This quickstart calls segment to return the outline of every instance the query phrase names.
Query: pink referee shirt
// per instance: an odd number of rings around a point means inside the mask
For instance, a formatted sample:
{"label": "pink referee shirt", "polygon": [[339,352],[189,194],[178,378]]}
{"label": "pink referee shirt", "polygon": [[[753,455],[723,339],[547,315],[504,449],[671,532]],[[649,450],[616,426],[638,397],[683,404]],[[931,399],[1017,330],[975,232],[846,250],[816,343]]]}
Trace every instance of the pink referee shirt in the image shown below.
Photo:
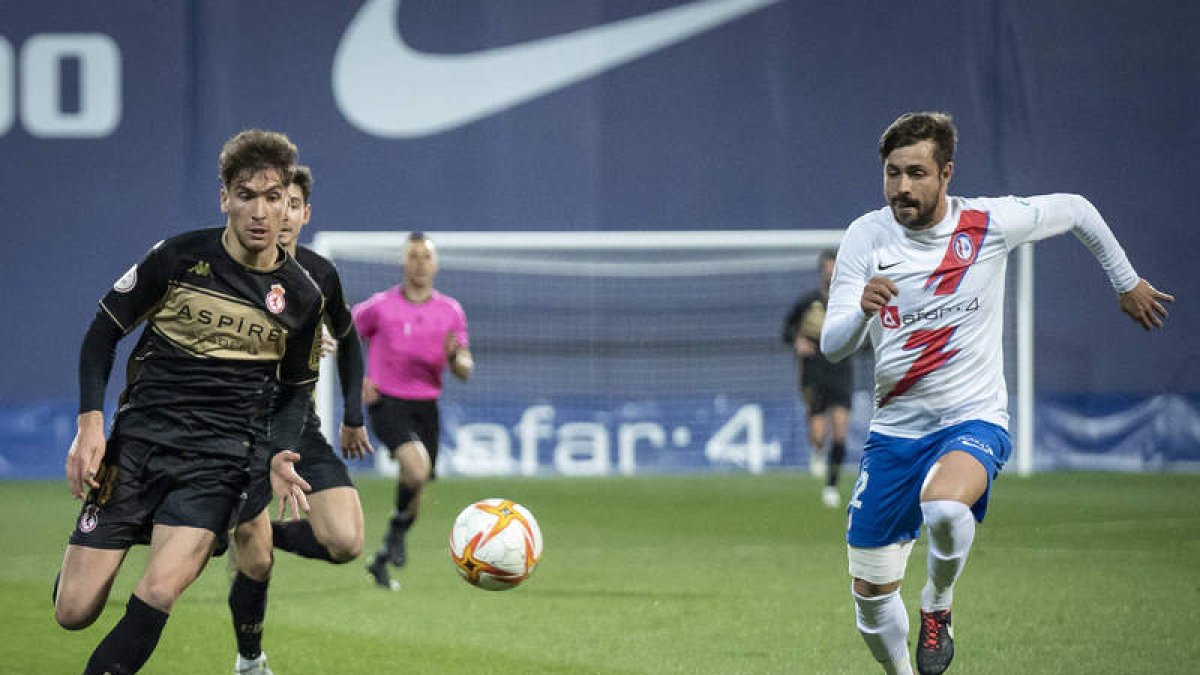
{"label": "pink referee shirt", "polygon": [[458,343],[466,348],[469,344],[465,314],[456,299],[435,291],[427,302],[415,303],[405,298],[399,285],[375,294],[352,309],[355,326],[368,345],[367,374],[383,394],[397,398],[423,400],[437,399],[441,392],[441,375],[447,363],[444,346],[447,333],[455,333]]}

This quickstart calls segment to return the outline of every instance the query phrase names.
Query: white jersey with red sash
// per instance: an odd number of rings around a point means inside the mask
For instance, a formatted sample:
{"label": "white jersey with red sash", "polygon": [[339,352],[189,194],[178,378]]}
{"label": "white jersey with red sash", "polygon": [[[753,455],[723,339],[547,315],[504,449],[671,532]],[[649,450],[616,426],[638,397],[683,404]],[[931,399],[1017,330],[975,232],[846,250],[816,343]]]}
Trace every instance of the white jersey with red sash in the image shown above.
{"label": "white jersey with red sash", "polygon": [[[1131,289],[1139,280],[1117,241],[1094,207],[1078,195],[1057,194],[1033,197],[970,198],[950,197],[946,217],[931,228],[912,233],[897,222],[888,207],[866,214],[849,225],[840,248],[822,338],[822,349],[833,358],[844,357],[870,335],[875,357],[875,409],[870,430],[913,439],[966,420],[982,420],[1007,428],[1008,419],[1002,348],[1005,278],[1008,254],[1020,244],[1072,231],[1094,252],[1118,293]],[[900,291],[876,316],[866,317],[859,306],[863,287],[874,276],[888,277]]]}

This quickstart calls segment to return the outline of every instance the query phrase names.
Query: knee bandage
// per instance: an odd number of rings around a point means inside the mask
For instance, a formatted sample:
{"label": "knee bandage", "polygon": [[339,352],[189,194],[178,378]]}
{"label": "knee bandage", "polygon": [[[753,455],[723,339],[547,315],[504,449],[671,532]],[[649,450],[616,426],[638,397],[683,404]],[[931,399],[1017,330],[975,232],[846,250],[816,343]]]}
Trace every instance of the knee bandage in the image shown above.
{"label": "knee bandage", "polygon": [[913,544],[912,540],[881,547],[863,548],[848,546],[849,573],[852,577],[876,584],[884,584],[900,581],[904,578],[908,560]]}

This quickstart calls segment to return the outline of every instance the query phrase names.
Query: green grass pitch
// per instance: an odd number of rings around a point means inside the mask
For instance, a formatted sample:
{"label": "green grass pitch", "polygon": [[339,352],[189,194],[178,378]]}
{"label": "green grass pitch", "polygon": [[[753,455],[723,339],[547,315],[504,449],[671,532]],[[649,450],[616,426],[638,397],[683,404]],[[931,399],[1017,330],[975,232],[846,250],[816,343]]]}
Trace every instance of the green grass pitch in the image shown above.
{"label": "green grass pitch", "polygon": [[[421,519],[410,536],[410,559],[399,594],[377,590],[369,583],[362,561],[336,567],[279,554],[263,644],[279,675],[339,673],[487,674],[858,674],[878,672],[854,627],[843,541],[844,513],[819,506],[819,483],[798,473],[623,479],[443,480],[429,487]],[[1200,673],[1200,476],[1055,473],[1026,479],[1006,475],[997,483],[988,522],[982,527],[955,597],[957,658],[950,672],[959,674]],[[52,619],[49,589],[77,508],[63,482],[0,482],[0,673],[76,673],[121,612],[144,562],[145,549],[135,549],[126,562],[104,614],[92,628],[74,633],[59,629]],[[547,543],[541,566],[524,586],[502,594],[477,590],[460,581],[447,556],[446,539],[452,518],[466,503],[489,496],[511,497],[534,510]],[[234,645],[226,602],[228,582],[225,559],[216,559],[179,602],[145,673],[219,673],[232,671]],[[367,517],[367,551],[376,546],[391,501],[391,482],[365,476],[359,481]],[[915,547],[903,593],[912,617],[924,577],[925,546]]]}

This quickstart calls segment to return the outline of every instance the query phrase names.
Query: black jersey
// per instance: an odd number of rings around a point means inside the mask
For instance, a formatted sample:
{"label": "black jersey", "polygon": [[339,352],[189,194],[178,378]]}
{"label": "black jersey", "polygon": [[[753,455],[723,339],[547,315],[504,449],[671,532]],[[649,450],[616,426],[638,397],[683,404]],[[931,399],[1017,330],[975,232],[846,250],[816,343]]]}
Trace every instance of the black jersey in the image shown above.
{"label": "black jersey", "polygon": [[[827,300],[818,290],[799,298],[785,319],[782,334],[783,341],[791,346],[799,335],[810,339],[819,345],[821,331],[824,320]],[[852,378],[851,359],[847,358],[837,363],[830,362],[818,349],[816,355],[801,359],[801,371],[800,376],[802,386],[827,384],[831,386],[843,386],[849,388]]]}
{"label": "black jersey", "polygon": [[324,300],[315,282],[296,260],[281,251],[282,260],[269,270],[250,269],[232,258],[222,244],[223,227],[185,233],[159,243],[115,284],[100,302],[101,308],[126,334],[144,319],[147,324],[128,362],[127,381],[114,426],[114,433],[208,454],[247,456],[254,439],[263,437],[269,410],[280,386],[311,386],[318,374],[320,323]]}
{"label": "black jersey", "polygon": [[[296,259],[313,278],[324,297],[324,323],[328,326],[330,334],[339,340],[338,355],[338,371],[342,388],[344,408],[343,423],[353,426],[362,426],[364,422],[361,401],[361,391],[363,372],[362,350],[349,305],[345,298],[340,277],[334,264],[326,258],[303,246],[296,246]],[[309,424],[319,424],[314,405],[310,405]]]}
{"label": "black jersey", "polygon": [[350,308],[345,298],[338,272],[332,262],[304,246],[297,246],[295,258],[314,280],[324,297],[324,320],[333,336],[339,340],[345,338],[354,327]]}

